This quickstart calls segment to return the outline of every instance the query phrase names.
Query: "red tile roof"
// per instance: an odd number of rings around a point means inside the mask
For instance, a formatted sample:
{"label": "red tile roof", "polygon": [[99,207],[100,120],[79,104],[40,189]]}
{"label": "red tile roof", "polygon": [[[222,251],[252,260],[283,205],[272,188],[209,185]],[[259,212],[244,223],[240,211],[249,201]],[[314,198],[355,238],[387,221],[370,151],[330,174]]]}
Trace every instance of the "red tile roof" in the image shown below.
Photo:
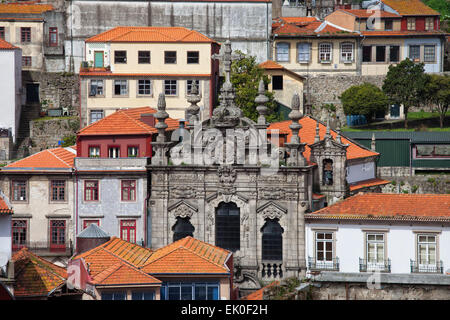
{"label": "red tile roof", "polygon": [[295,77],[305,79],[304,77],[284,67],[276,62],[275,62],[271,60],[268,60],[264,62],[259,64],[259,67],[264,69],[267,70],[278,70],[283,71],[292,75]]}
{"label": "red tile roof", "polygon": [[420,0],[382,0],[382,2],[399,13],[401,15],[440,15],[439,13],[431,8],[425,4]]}
{"label": "red tile roof", "polygon": [[[121,109],[110,115],[98,121],[87,126],[79,131],[78,135],[82,136],[89,135],[112,135],[110,134],[119,135],[144,134],[152,134],[157,133],[156,129],[141,121],[140,118],[141,114],[156,113],[155,109],[148,107],[142,107],[138,108]],[[166,130],[174,130],[179,128],[179,121],[168,117],[165,122],[168,126]],[[159,122],[155,118],[155,123]]]}
{"label": "red tile roof", "polygon": [[376,17],[387,18],[401,18],[401,16],[397,14],[385,11],[380,10],[362,9],[340,9],[336,11],[341,11],[352,14],[353,15],[360,18],[367,18],[372,16]]}
{"label": "red tile roof", "polygon": [[382,37],[389,36],[440,36],[440,35],[444,36],[447,34],[443,31],[441,30],[430,30],[428,31],[362,31],[361,34],[365,36],[384,36]]}
{"label": "red tile roof", "polygon": [[246,296],[240,298],[240,300],[263,300],[263,297],[264,293],[268,288],[279,285],[281,283],[278,281],[273,281],[273,282],[266,286]]}
{"label": "red tile roof", "polygon": [[40,14],[45,12],[54,10],[53,6],[49,4],[39,4],[31,2],[32,3],[14,3],[0,4],[0,13],[12,13],[17,14],[15,13],[24,14]]}
{"label": "red tile roof", "polygon": [[10,207],[3,197],[3,196],[0,195],[0,214],[13,214],[13,210],[12,207]]}
{"label": "red tile roof", "polygon": [[361,181],[358,182],[349,186],[350,190],[350,191],[354,191],[365,188],[370,187],[384,185],[391,182],[388,180],[386,180],[378,178],[373,178],[375,179],[372,179]]}
{"label": "red tile roof", "polygon": [[298,20],[292,19],[293,22],[291,23],[281,18],[281,20],[276,20],[272,25],[272,33],[278,36],[328,36],[326,35],[335,36],[359,36],[358,33],[345,30],[333,25],[327,21],[321,22],[321,21],[312,19],[308,20]]}
{"label": "red tile roof", "polygon": [[359,193],[315,212],[305,215],[306,218],[349,219],[396,219],[433,220],[450,220],[450,194],[396,194],[374,193]]}
{"label": "red tile roof", "polygon": [[1,171],[21,171],[25,170],[38,171],[44,171],[47,169],[70,169],[74,167],[74,159],[76,156],[76,149],[59,147],[59,148],[48,149],[29,156],[25,158],[12,163],[2,168]]}
{"label": "red tile roof", "polygon": [[183,27],[138,27],[120,26],[99,34],[87,39],[86,42],[151,42],[178,43],[182,42],[189,43],[213,43],[215,41],[196,31],[187,29]]}
{"label": "red tile roof", "polygon": [[33,253],[26,248],[23,248],[13,255],[15,279],[14,288],[14,297],[49,296],[56,289],[64,285],[67,278],[67,274],[66,270],[43,259]]}
{"label": "red tile roof", "polygon": [[19,48],[12,45],[8,42],[0,38],[0,50],[12,50],[17,49]]}
{"label": "red tile roof", "polygon": [[92,283],[98,285],[106,285],[110,286],[125,285],[159,285],[163,282],[155,278],[124,262],[118,262],[105,269],[94,277]]}
{"label": "red tile roof", "polygon": [[[311,148],[307,145],[313,144],[315,136],[315,130],[317,121],[309,116],[304,116],[299,122],[302,127],[299,132],[299,136],[302,143],[308,143],[305,147],[304,156],[309,161],[311,153]],[[349,147],[347,149],[347,160],[353,159],[362,158],[379,155],[379,153],[371,151],[347,139],[341,135],[341,139],[343,144],[349,144]],[[286,130],[290,132],[287,138],[289,143],[292,135],[289,125],[293,122],[290,120],[285,121],[270,123],[269,129],[275,129]],[[326,131],[326,126],[319,121],[319,133],[320,139],[323,139]],[[334,140],[338,134],[333,130],[329,130]]]}
{"label": "red tile roof", "polygon": [[225,265],[231,253],[227,250],[209,244],[188,236],[164,247],[157,250],[152,254],[145,265],[142,270],[148,273],[155,274],[167,273],[182,274],[229,274],[230,270]]}

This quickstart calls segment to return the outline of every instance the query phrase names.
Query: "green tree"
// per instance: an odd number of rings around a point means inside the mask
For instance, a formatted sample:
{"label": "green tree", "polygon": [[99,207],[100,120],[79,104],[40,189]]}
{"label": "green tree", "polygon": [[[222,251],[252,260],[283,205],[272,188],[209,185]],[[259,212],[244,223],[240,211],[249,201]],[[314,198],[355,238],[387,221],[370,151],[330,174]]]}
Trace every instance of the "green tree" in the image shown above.
{"label": "green tree", "polygon": [[62,147],[67,147],[72,146],[76,144],[76,135],[71,135],[69,136],[65,136],[62,140],[61,148]]}
{"label": "green tree", "polygon": [[390,103],[404,106],[405,122],[405,128],[408,128],[408,111],[411,106],[417,106],[424,102],[425,98],[423,92],[429,78],[424,71],[424,63],[415,63],[407,58],[395,66],[394,65],[390,65],[382,88],[385,94],[388,96]]}
{"label": "green tree", "polygon": [[428,102],[436,106],[440,116],[440,127],[443,128],[444,124],[445,115],[449,109],[450,103],[450,76],[440,75],[430,75],[429,80],[424,90],[424,94]]}
{"label": "green tree", "polygon": [[388,98],[381,89],[374,85],[369,83],[365,83],[353,86],[344,91],[340,97],[343,107],[345,115],[364,115],[369,122],[377,112],[386,112],[388,105]]}
{"label": "green tree", "polygon": [[[256,122],[259,114],[256,109],[257,105],[255,99],[258,94],[259,82],[262,78],[266,86],[271,82],[268,76],[263,74],[264,70],[257,65],[256,61],[256,57],[254,56],[245,55],[242,59],[233,61],[231,67],[231,82],[236,91],[236,97],[235,101],[238,107],[240,107],[243,112],[244,117],[246,117]],[[268,113],[266,117],[268,122],[280,121],[280,116],[276,111],[277,107],[272,92],[266,91],[265,95],[270,99],[266,105],[268,108]],[[239,50],[235,52],[244,55]]]}

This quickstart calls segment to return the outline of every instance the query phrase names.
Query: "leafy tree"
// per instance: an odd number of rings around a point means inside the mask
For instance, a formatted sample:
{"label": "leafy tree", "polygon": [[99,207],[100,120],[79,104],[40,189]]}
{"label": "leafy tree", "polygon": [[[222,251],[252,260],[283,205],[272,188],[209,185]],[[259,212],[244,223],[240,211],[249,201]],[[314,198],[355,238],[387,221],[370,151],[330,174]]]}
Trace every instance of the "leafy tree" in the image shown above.
{"label": "leafy tree", "polygon": [[363,83],[363,84],[350,87],[341,94],[340,98],[343,106],[344,112],[347,115],[364,115],[369,122],[377,112],[386,112],[388,105],[388,98],[381,89],[374,85],[369,83]]}
{"label": "leafy tree", "polygon": [[440,75],[430,75],[429,80],[425,88],[424,93],[426,99],[431,103],[436,106],[440,116],[440,127],[443,128],[446,113],[449,109],[450,103],[450,76]]}
{"label": "leafy tree", "polygon": [[[256,109],[257,105],[255,99],[258,94],[259,82],[262,78],[266,86],[271,82],[268,76],[263,74],[264,70],[257,65],[256,61],[256,57],[254,56],[245,55],[242,59],[233,61],[231,67],[231,82],[236,91],[236,96],[235,103],[240,107],[243,112],[244,117],[246,117],[256,122],[259,114]],[[272,92],[266,91],[265,95],[270,99],[266,105],[268,108],[268,113],[266,117],[268,122],[280,121],[280,115],[276,113],[276,104],[274,100],[274,96]],[[235,52],[244,55],[239,50]]]}
{"label": "leafy tree", "polygon": [[423,91],[429,79],[424,70],[424,63],[415,63],[407,58],[395,66],[390,64],[390,66],[382,87],[384,93],[388,96],[390,103],[404,106],[405,122],[405,128],[408,128],[407,117],[409,108],[412,106],[417,106],[424,102],[425,98],[423,94]]}
{"label": "leafy tree", "polygon": [[72,146],[76,144],[76,135],[71,135],[63,138],[62,141],[61,147],[67,147]]}

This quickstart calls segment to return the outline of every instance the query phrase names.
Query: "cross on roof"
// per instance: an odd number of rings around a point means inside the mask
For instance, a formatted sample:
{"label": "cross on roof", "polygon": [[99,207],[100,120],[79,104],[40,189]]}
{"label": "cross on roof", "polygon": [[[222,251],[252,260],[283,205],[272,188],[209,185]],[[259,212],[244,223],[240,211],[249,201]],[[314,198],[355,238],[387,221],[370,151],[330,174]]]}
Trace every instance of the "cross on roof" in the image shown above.
{"label": "cross on roof", "polygon": [[213,54],[211,59],[223,61],[224,66],[225,80],[226,82],[230,82],[231,65],[232,61],[237,60],[243,59],[243,55],[234,53],[232,53],[231,44],[229,40],[226,40],[222,54]]}

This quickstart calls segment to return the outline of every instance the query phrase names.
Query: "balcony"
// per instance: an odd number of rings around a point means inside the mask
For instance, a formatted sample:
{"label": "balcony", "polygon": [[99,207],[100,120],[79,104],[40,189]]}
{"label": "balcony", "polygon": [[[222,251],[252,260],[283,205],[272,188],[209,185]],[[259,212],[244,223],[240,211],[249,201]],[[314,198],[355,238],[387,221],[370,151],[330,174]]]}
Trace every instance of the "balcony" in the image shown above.
{"label": "balcony", "polygon": [[261,276],[263,280],[271,280],[280,279],[283,277],[282,262],[283,261],[262,261],[262,265]]}
{"label": "balcony", "polygon": [[339,258],[337,257],[333,259],[329,260],[317,260],[316,258],[308,257],[308,266],[309,270],[313,271],[317,270],[318,271],[339,271]]}
{"label": "balcony", "polygon": [[63,244],[54,245],[49,243],[48,241],[28,241],[23,244],[19,245],[12,245],[12,252],[19,251],[21,248],[26,247],[32,252],[39,256],[71,256],[73,253],[73,249],[72,242],[70,241]]}
{"label": "balcony", "polygon": [[369,262],[365,259],[363,259],[359,258],[359,268],[360,272],[371,272],[373,271],[384,272],[388,273],[391,272],[391,261],[392,260],[388,259],[382,262]]}
{"label": "balcony", "polygon": [[443,274],[443,269],[444,269],[442,261],[439,261],[433,264],[421,264],[417,261],[413,260],[410,260],[411,273],[426,273]]}

